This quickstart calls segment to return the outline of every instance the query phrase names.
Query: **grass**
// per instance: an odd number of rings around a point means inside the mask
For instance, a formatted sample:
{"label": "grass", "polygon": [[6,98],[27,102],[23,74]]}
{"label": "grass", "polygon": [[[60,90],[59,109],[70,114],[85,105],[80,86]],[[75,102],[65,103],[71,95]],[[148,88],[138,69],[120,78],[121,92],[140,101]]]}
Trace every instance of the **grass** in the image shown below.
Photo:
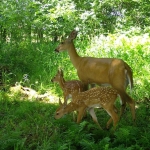
{"label": "grass", "polygon": [[[106,130],[102,131],[95,125],[89,115],[78,125],[72,120],[72,116],[73,115],[69,114],[58,120],[54,120],[54,113],[58,105],[53,103],[47,103],[38,101],[20,100],[15,97],[11,98],[5,93],[1,92],[0,111],[0,149],[8,150],[12,149],[17,150],[25,150],[29,149],[44,150],[66,150],[70,149],[73,150],[80,149],[91,150],[91,149],[95,150],[101,148],[102,150],[111,149],[128,149],[145,150],[149,148],[150,144],[150,130],[149,132],[150,125],[150,121],[149,117],[150,113],[149,104],[147,101],[141,102],[138,103],[136,111],[137,119],[137,125],[133,126],[132,124],[130,111],[127,109],[123,117],[120,121],[118,125],[117,129],[113,135],[111,132]],[[98,115],[99,121],[103,128],[104,128],[107,121],[109,117],[105,111],[101,110],[96,110],[96,114]]]}
{"label": "grass", "polygon": [[[132,126],[131,114],[129,108],[127,108],[126,112],[120,121],[114,135],[109,131],[104,130],[104,131],[99,130],[89,115],[78,125],[72,119],[72,115],[67,115],[58,120],[54,120],[54,113],[59,104],[42,101],[23,99],[19,95],[10,96],[9,88],[17,82],[24,86],[26,86],[34,89],[40,93],[50,92],[62,98],[62,92],[57,84],[50,83],[51,78],[56,74],[58,68],[62,68],[64,71],[65,80],[74,79],[78,79],[76,71],[72,65],[66,52],[58,54],[54,53],[57,43],[42,43],[38,44],[34,43],[31,44],[23,42],[16,45],[12,43],[9,43],[1,45],[0,64],[7,64],[9,67],[9,73],[3,73],[3,81],[6,85],[5,88],[0,90],[0,149],[5,150],[70,150],[82,149],[85,150],[95,150],[99,149],[104,150],[148,150],[150,146],[150,118],[149,120],[150,112],[150,106],[149,102],[150,98],[150,58],[149,60],[150,53],[149,49],[150,39],[146,34],[142,35],[133,35],[131,36],[120,34],[96,37],[90,41],[93,42],[86,41],[81,43],[80,39],[76,39],[76,45],[79,55],[86,56],[84,55],[99,57],[113,57],[120,58],[127,62],[132,67],[134,76],[134,88],[131,95],[136,102],[136,106],[137,126]],[[109,117],[105,111],[101,110],[96,110],[100,125],[104,128]]]}
{"label": "grass", "polygon": [[53,104],[47,104],[35,102],[26,101],[12,100],[6,99],[1,101],[1,132],[1,136],[0,145],[2,146],[1,149],[17,149],[17,147],[20,149],[26,149],[23,147],[34,149],[34,147],[40,147],[41,143],[43,143],[43,140],[47,140],[45,139],[52,136],[50,135],[53,134],[54,126],[53,122],[54,122],[53,114],[55,110],[56,106]]}

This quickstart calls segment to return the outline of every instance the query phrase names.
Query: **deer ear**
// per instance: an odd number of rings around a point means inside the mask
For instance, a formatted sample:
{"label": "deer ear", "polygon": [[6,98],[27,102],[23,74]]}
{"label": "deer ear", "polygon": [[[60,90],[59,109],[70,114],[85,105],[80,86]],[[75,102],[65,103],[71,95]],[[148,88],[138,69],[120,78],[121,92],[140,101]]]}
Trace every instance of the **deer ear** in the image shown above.
{"label": "deer ear", "polygon": [[64,70],[60,69],[60,73],[62,74],[63,77],[63,71]]}
{"label": "deer ear", "polygon": [[61,68],[59,68],[58,71],[59,75],[61,72]]}
{"label": "deer ear", "polygon": [[60,74],[61,73],[63,72],[61,67],[59,70]]}
{"label": "deer ear", "polygon": [[59,104],[60,106],[64,104],[62,103],[60,97],[59,100]]}
{"label": "deer ear", "polygon": [[58,73],[62,75],[63,77],[63,70],[60,68],[58,71]]}
{"label": "deer ear", "polygon": [[78,32],[75,30],[73,30],[70,34],[68,38],[68,39],[73,40],[76,38]]}

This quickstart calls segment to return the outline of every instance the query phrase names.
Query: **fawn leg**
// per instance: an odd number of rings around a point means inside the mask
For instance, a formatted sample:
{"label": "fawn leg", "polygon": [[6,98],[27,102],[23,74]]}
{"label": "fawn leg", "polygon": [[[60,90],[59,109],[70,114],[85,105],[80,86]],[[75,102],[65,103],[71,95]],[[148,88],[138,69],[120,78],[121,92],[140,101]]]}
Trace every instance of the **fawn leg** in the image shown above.
{"label": "fawn leg", "polygon": [[81,123],[80,122],[82,119],[86,109],[85,107],[82,107],[78,110],[77,123]]}
{"label": "fawn leg", "polygon": [[106,110],[111,117],[108,121],[106,127],[108,129],[110,124],[112,121],[113,119],[113,127],[114,129],[112,130],[115,130],[118,122],[119,120],[118,114],[115,112],[114,106],[113,106],[108,109],[110,110]]}
{"label": "fawn leg", "polygon": [[88,110],[93,120],[98,126],[101,130],[102,130],[102,129],[99,123],[98,122],[97,117],[95,113],[93,106],[92,108],[88,108],[90,109]]}

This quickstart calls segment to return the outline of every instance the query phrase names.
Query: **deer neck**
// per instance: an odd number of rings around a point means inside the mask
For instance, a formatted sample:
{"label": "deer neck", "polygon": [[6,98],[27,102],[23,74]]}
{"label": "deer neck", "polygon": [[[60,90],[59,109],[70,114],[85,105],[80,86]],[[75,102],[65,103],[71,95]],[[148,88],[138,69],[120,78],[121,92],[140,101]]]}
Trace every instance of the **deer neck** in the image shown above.
{"label": "deer neck", "polygon": [[59,81],[59,84],[62,90],[63,89],[64,91],[65,85],[65,81],[63,77],[61,77]]}
{"label": "deer neck", "polygon": [[75,68],[79,68],[78,67],[80,63],[80,59],[81,57],[77,54],[74,44],[72,43],[69,48],[68,51],[68,53],[70,57],[70,59]]}
{"label": "deer neck", "polygon": [[66,106],[66,110],[68,114],[69,113],[76,110],[78,106],[75,104],[75,103],[71,102]]}

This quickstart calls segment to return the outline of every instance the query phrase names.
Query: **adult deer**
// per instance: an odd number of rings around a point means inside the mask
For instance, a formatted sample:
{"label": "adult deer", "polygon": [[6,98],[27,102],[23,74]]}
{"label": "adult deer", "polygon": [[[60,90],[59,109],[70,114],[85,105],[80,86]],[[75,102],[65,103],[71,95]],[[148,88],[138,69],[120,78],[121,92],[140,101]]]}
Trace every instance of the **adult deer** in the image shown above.
{"label": "adult deer", "polygon": [[117,110],[114,104],[116,100],[118,94],[117,90],[114,89],[109,87],[96,87],[87,91],[78,93],[79,94],[75,97],[73,99],[67,106],[61,103],[59,100],[60,106],[56,111],[55,115],[55,119],[59,119],[60,118],[64,115],[73,111],[78,111],[77,123],[80,123],[84,114],[86,110],[88,110],[94,122],[98,125],[100,129],[102,129],[98,122],[96,115],[94,111],[94,108],[100,107],[104,108],[111,117],[108,121],[106,127],[108,129],[113,119],[113,126],[115,130],[117,124],[119,120],[118,113],[117,115]]}
{"label": "adult deer", "polygon": [[82,82],[78,80],[75,80],[65,81],[63,74],[63,71],[62,70],[58,70],[56,75],[55,75],[51,81],[54,82],[60,83],[59,84],[63,92],[64,98],[64,102],[65,106],[67,104],[67,100],[72,97],[74,97],[77,93],[85,91],[87,88],[87,86]]}
{"label": "adult deer", "polygon": [[77,54],[73,41],[76,37],[77,35],[77,31],[73,30],[65,41],[59,44],[59,45],[55,50],[56,52],[60,52],[66,50],[67,50],[70,57],[72,63],[77,70],[77,73],[80,80],[85,83],[88,84],[94,83],[99,84],[108,84],[118,91],[119,94],[122,102],[121,115],[122,115],[126,106],[126,102],[128,103],[131,109],[131,110],[133,121],[135,120],[135,103],[132,99],[126,92],[127,85],[130,84],[130,88],[132,89],[133,85],[133,80],[132,71],[129,65],[121,59],[111,58],[102,58],[86,57],[82,57]]}

